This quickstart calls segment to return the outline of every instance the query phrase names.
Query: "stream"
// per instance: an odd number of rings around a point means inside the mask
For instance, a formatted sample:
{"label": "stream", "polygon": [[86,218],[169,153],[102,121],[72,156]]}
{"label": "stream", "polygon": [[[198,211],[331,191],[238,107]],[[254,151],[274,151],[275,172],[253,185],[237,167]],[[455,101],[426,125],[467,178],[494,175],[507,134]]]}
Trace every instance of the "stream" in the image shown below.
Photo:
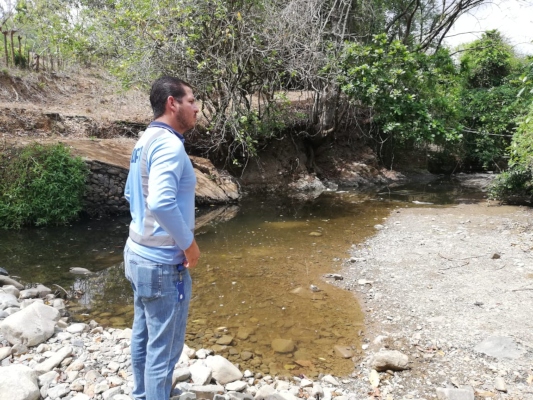
{"label": "stream", "polygon": [[[199,210],[197,219],[201,224],[196,233],[202,256],[199,266],[192,271],[193,289],[186,342],[191,348],[210,348],[246,369],[271,374],[304,374],[313,378],[323,371],[340,377],[353,371],[353,361],[339,356],[333,346],[349,347],[356,356],[361,348],[360,333],[365,330],[363,313],[353,293],[328,285],[323,275],[338,273],[351,248],[375,233],[376,228],[395,208],[415,206],[441,207],[462,202],[477,202],[485,197],[481,192],[444,179],[423,184],[416,184],[364,193],[347,190],[325,192],[313,201],[299,201],[275,196],[247,197],[237,206]],[[129,215],[91,220],[82,220],[66,227],[29,228],[18,231],[0,231],[0,265],[25,284],[41,283],[61,293],[65,290],[74,295],[68,305],[73,320],[88,321],[93,319],[105,326],[124,328],[131,326],[133,315],[131,287],[123,275],[122,252],[128,231]],[[291,339],[296,345],[296,351],[285,354],[274,353],[271,344],[275,338]],[[88,268],[93,274],[85,276],[72,274],[69,270],[73,267]],[[214,212],[217,217],[208,221],[205,216]]]}

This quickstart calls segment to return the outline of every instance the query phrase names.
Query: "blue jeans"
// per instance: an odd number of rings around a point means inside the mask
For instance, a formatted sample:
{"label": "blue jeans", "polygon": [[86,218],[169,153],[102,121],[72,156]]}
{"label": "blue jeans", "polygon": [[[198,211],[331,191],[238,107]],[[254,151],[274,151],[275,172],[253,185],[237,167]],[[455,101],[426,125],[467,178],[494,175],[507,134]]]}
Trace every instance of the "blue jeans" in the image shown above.
{"label": "blue jeans", "polygon": [[[131,283],[134,294],[134,317],[131,342],[131,357],[134,380],[134,385],[132,396],[137,400],[167,400],[170,396],[173,371],[183,349],[188,311],[191,295],[192,283],[188,270],[178,271],[178,265],[162,264],[143,258],[132,251],[127,245],[124,250],[125,270],[126,277]],[[179,294],[176,286],[181,279],[184,290],[183,300],[178,301]]]}

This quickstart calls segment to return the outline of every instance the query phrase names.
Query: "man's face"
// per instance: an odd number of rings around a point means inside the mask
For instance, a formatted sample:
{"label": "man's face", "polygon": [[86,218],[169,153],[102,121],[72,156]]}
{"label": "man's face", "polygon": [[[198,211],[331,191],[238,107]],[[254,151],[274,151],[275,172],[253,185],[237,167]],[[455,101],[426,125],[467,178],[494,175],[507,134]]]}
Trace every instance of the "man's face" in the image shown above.
{"label": "man's face", "polygon": [[179,127],[179,132],[182,133],[194,128],[197,118],[197,114],[199,109],[195,101],[195,98],[191,88],[185,86],[185,95],[182,99],[180,104],[177,101],[177,106],[176,121]]}

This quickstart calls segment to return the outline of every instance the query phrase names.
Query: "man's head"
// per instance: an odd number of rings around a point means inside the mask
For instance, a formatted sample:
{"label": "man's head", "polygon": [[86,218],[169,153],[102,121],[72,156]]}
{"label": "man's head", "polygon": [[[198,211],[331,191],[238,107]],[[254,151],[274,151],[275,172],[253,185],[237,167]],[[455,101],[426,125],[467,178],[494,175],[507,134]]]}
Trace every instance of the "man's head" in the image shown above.
{"label": "man's head", "polygon": [[187,83],[177,78],[168,76],[163,76],[155,81],[152,86],[150,94],[150,101],[153,111],[155,120],[159,120],[168,124],[181,133],[193,128],[196,122],[196,115],[198,111],[195,101],[191,86]]}

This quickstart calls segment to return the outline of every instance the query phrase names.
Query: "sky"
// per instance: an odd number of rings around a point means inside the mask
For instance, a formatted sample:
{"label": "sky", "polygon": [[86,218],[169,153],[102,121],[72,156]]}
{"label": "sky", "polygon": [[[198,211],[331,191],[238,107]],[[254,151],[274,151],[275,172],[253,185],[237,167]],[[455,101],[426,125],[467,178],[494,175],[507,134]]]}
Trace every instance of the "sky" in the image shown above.
{"label": "sky", "polygon": [[533,0],[494,0],[492,3],[483,5],[461,16],[449,33],[445,43],[453,47],[463,43],[467,43],[480,38],[484,31],[494,29],[498,29],[510,42],[517,53],[522,54],[533,55]]}

